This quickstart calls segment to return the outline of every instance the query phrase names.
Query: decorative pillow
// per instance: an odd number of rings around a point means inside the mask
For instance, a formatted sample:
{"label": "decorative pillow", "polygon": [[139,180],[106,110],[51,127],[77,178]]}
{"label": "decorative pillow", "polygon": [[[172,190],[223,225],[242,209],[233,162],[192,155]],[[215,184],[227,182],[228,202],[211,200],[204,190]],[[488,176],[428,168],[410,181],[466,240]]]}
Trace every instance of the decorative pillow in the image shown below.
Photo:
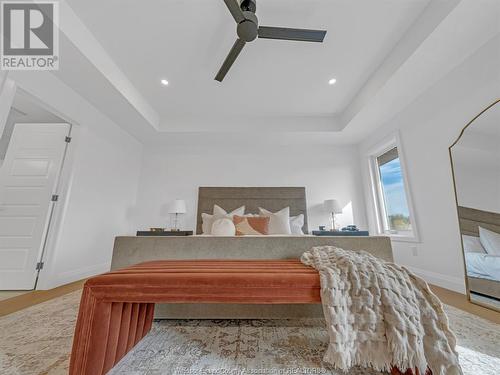
{"label": "decorative pillow", "polygon": [[473,253],[471,252],[487,254],[486,253],[486,252],[480,241],[479,237],[470,236],[466,235],[463,235],[462,238],[463,239],[464,251],[467,253]]}
{"label": "decorative pillow", "polygon": [[302,228],[304,225],[304,216],[303,214],[299,214],[299,215],[291,217],[290,218],[290,224],[291,234],[302,235],[304,234]]}
{"label": "decorative pillow", "polygon": [[235,215],[240,215],[240,216],[244,215],[245,206],[240,207],[236,209],[229,213],[227,213],[224,209],[217,205],[214,205],[213,211],[213,215],[208,214],[204,213],[201,214],[202,220],[202,234],[212,234],[212,226],[215,220],[222,218],[227,218],[231,219]]}
{"label": "decorative pillow", "polygon": [[218,205],[214,205],[213,212],[214,216],[227,216],[231,218],[235,215],[243,216],[245,211],[245,206],[242,206],[234,210],[229,213]]}
{"label": "decorative pillow", "polygon": [[246,216],[242,216],[234,215],[233,218],[233,222],[235,226],[237,236],[246,235],[265,235],[269,234],[269,227],[270,217],[258,216],[250,217]]}
{"label": "decorative pillow", "polygon": [[234,224],[232,220],[228,218],[224,218],[220,219],[214,220],[211,231],[211,234],[215,236],[234,236],[236,232],[236,229]]}
{"label": "decorative pillow", "polygon": [[205,234],[211,234],[211,229],[213,224],[214,218],[214,216],[210,214],[204,213],[201,214],[202,222],[202,233]]}
{"label": "decorative pillow", "polygon": [[259,207],[259,211],[260,215],[270,217],[269,226],[269,234],[291,234],[290,221],[289,210],[290,212],[289,206],[275,213],[273,213],[265,209]]}
{"label": "decorative pillow", "polygon": [[500,255],[500,234],[486,229],[479,226],[479,237],[482,245],[486,251],[490,255]]}

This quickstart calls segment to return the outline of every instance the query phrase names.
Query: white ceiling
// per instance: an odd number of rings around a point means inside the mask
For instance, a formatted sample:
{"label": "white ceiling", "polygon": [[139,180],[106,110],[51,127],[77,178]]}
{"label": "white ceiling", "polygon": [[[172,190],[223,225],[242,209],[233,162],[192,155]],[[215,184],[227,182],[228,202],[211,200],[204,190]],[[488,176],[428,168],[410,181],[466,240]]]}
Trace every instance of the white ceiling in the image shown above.
{"label": "white ceiling", "polygon": [[[241,117],[264,116],[328,116],[341,113],[387,56],[425,8],[430,0],[356,0],[262,0],[257,2],[257,14],[262,25],[327,29],[328,33],[323,44],[260,40],[248,44],[222,84],[213,79],[235,39],[235,25],[222,0],[153,0],[146,2],[126,0],[68,0],[71,7],[133,84],[160,116],[159,130],[165,130],[179,122],[191,123],[210,118],[206,126],[215,126],[219,118],[234,121]],[[171,84],[164,88],[158,81],[165,77]],[[327,83],[332,76],[338,80],[336,85],[330,87]]]}
{"label": "white ceiling", "polygon": [[[222,85],[212,80],[234,40],[234,24],[222,0],[149,0],[145,2],[133,2],[129,0],[65,0],[60,2],[60,69],[52,73],[132,136],[150,146],[186,148],[202,145],[206,148],[225,147],[231,143],[278,145],[305,144],[328,148],[333,144],[354,144],[373,136],[380,127],[392,126],[402,111],[412,103],[426,103],[425,112],[438,110],[439,102],[428,90],[442,86],[441,96],[461,91],[462,81],[449,82],[454,71],[471,58],[482,72],[492,71],[500,58],[495,47],[500,40],[500,1],[493,0],[259,0],[258,11],[262,24],[328,29],[324,45],[259,39],[247,48]],[[9,74],[20,87],[29,92],[30,72],[14,71]],[[464,81],[491,78],[486,73],[478,77],[466,76]],[[328,87],[327,80],[334,75],[339,82]],[[160,86],[160,78],[168,78],[170,87]],[[197,23],[188,22],[191,16],[197,19]]]}

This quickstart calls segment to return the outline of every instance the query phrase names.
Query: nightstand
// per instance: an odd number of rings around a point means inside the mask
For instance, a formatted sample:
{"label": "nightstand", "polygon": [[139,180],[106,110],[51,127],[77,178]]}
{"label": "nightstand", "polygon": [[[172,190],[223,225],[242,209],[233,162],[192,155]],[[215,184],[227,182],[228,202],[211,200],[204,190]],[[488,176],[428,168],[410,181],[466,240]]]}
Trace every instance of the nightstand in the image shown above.
{"label": "nightstand", "polygon": [[316,236],[369,236],[369,232],[367,231],[322,231],[316,230],[318,231],[313,231],[312,234]]}
{"label": "nightstand", "polygon": [[193,235],[193,231],[137,231],[136,236],[189,236]]}

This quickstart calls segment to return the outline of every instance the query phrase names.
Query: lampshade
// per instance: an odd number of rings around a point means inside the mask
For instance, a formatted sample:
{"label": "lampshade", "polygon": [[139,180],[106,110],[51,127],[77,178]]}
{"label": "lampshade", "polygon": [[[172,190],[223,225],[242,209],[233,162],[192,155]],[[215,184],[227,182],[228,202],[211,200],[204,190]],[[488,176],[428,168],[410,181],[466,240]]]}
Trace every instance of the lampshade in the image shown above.
{"label": "lampshade", "polygon": [[329,199],[324,201],[324,206],[326,211],[330,213],[333,213],[338,214],[342,213],[342,208],[338,200],[334,199]]}
{"label": "lampshade", "polygon": [[181,214],[186,213],[186,206],[185,201],[180,199],[177,199],[170,203],[170,204],[168,208],[168,213],[173,214]]}

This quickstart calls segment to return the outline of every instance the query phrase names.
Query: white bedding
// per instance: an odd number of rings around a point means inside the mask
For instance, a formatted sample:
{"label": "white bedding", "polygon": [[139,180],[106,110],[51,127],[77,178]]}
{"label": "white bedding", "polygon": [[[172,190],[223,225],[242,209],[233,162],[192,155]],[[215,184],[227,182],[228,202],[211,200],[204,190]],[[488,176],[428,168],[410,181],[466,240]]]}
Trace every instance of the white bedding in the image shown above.
{"label": "white bedding", "polygon": [[499,281],[500,279],[500,256],[488,254],[481,244],[478,237],[464,235],[463,238],[467,275],[473,277]]}
{"label": "white bedding", "polygon": [[500,256],[496,256],[483,253],[478,253],[471,252],[465,254],[466,263],[467,267],[467,272],[468,276],[482,278],[499,281],[500,279]]}

